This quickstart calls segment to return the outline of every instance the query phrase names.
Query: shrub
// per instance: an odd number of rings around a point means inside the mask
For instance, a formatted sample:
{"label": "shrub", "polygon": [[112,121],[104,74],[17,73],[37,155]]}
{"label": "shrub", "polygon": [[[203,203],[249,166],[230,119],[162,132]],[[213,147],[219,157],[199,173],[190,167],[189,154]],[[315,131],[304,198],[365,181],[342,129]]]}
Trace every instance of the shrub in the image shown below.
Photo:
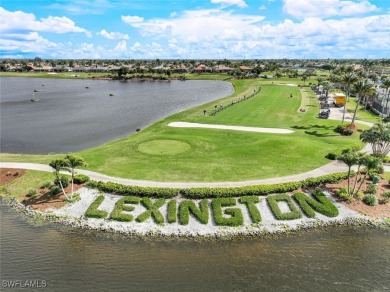
{"label": "shrub", "polygon": [[382,193],[382,196],[385,198],[390,198],[390,191],[389,191]]}
{"label": "shrub", "polygon": [[345,130],[344,130],[342,134],[346,136],[351,136],[353,134],[353,130],[349,129]]}
{"label": "shrub", "polygon": [[32,198],[34,198],[38,193],[39,192],[35,189],[29,189],[26,196]]}
{"label": "shrub", "polygon": [[[276,195],[272,195],[267,197],[267,201],[270,208],[274,216],[277,220],[291,220],[298,219],[302,218],[302,214],[297,208],[294,204],[290,196],[286,194],[278,194]],[[290,210],[291,211],[283,213],[280,209],[278,203],[280,202],[282,201],[286,202]]]}
{"label": "shrub", "polygon": [[258,223],[262,221],[261,215],[258,209],[255,204],[260,202],[260,199],[256,196],[245,196],[239,198],[239,203],[241,204],[245,204],[247,208],[249,215],[253,223]]}
{"label": "shrub", "polygon": [[59,187],[55,185],[51,187],[50,190],[50,195],[54,196],[60,193],[61,191],[60,187]]}
{"label": "shrub", "polygon": [[329,152],[331,153],[329,153],[324,157],[331,160],[336,160],[337,158],[337,154],[333,153]]}
{"label": "shrub", "polygon": [[[241,209],[239,208],[225,208],[223,211],[222,207],[227,207],[236,206],[236,199],[232,198],[216,198],[212,200],[212,204],[213,216],[216,225],[225,226],[238,226],[242,225],[244,221]],[[224,217],[223,214],[229,215],[231,217]]]}
{"label": "shrub", "polygon": [[159,208],[163,206],[165,202],[165,199],[160,198],[155,200],[154,204],[150,198],[145,197],[141,199],[141,203],[147,210],[145,211],[136,218],[137,223],[138,222],[143,222],[147,220],[148,218],[152,217],[155,223],[160,224],[164,223],[164,218],[160,211],[159,212]]}
{"label": "shrub", "polygon": [[366,195],[365,195],[363,199],[364,203],[365,203],[370,206],[374,206],[378,204],[378,200],[376,196],[373,194],[368,194]]}
{"label": "shrub", "polygon": [[341,133],[339,134],[343,133],[344,129],[345,128],[341,125],[339,125],[333,130],[337,133]]}
{"label": "shrub", "polygon": [[383,163],[389,163],[390,161],[390,157],[388,156],[383,157],[383,161],[382,159]]}
{"label": "shrub", "polygon": [[343,187],[335,191],[337,196],[342,200],[345,201],[352,201],[353,199],[353,198],[349,193],[348,195],[347,188],[345,187]]}
{"label": "shrub", "polygon": [[270,194],[292,192],[300,188],[315,187],[327,183],[336,183],[348,177],[348,172],[340,172],[313,178],[309,178],[301,181],[282,183],[270,185],[260,185],[239,187],[221,188],[189,188],[185,189],[169,188],[147,187],[130,186],[109,182],[106,183],[102,182],[89,181],[88,186],[97,189],[103,192],[127,196],[134,196],[156,198],[171,198],[175,197],[179,194],[186,198],[191,199],[216,198],[223,197],[263,196],[265,196]]}
{"label": "shrub", "polygon": [[167,198],[171,198],[177,196],[181,190],[174,188],[169,188],[147,187],[143,187],[123,185],[111,182],[103,183],[105,182],[100,182],[90,181],[88,184],[89,187],[96,188],[101,191],[108,193],[114,193],[119,195],[130,196],[148,197],[152,197],[159,198],[157,197]]}
{"label": "shrub", "polygon": [[110,215],[110,219],[117,221],[128,222],[132,221],[134,217],[130,214],[129,213],[125,213],[122,211],[130,212],[134,210],[134,206],[130,206],[129,204],[139,204],[140,200],[139,198],[132,196],[127,196],[122,198],[117,201],[113,210]]}
{"label": "shrub", "polygon": [[371,194],[375,194],[376,192],[376,186],[373,184],[369,184],[368,186],[367,184],[366,193]]}
{"label": "shrub", "polygon": [[85,216],[88,218],[106,218],[108,214],[106,211],[96,209],[101,205],[101,203],[104,201],[105,197],[104,195],[99,195],[95,200],[89,207],[85,213]]}
{"label": "shrub", "polygon": [[203,224],[207,224],[208,223],[209,215],[209,209],[208,202],[205,198],[199,202],[199,207],[196,206],[195,202],[194,202],[190,200],[183,200],[180,205],[179,208],[179,223],[182,225],[188,225],[189,221],[189,214],[191,213],[199,222]]}
{"label": "shrub", "polygon": [[78,174],[74,176],[74,183],[77,184],[82,184],[87,182],[91,179],[87,176],[82,174]]}
{"label": "shrub", "polygon": [[60,182],[58,181],[61,181],[63,189],[64,188],[66,188],[69,184],[69,178],[66,176],[60,176],[59,179],[57,177],[54,181],[54,184],[60,187]]}
{"label": "shrub", "polygon": [[50,188],[52,183],[51,181],[47,181],[43,183],[42,182],[41,189]]}
{"label": "shrub", "polygon": [[337,208],[324,194],[324,193],[318,190],[312,192],[313,199],[309,197],[303,193],[296,193],[292,196],[302,209],[306,216],[310,218],[315,218],[315,211],[324,215],[328,217],[337,217],[339,213]]}
{"label": "shrub", "polygon": [[175,223],[177,220],[177,201],[175,200],[170,200],[167,205],[167,222],[170,223]]}

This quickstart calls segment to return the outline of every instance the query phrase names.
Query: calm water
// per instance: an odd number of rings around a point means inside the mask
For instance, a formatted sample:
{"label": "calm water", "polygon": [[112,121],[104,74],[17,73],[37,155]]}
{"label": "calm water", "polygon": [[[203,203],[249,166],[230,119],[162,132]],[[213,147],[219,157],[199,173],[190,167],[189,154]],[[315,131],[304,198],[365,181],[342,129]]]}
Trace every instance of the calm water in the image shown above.
{"label": "calm water", "polygon": [[348,227],[319,229],[277,238],[259,238],[248,240],[217,242],[202,242],[167,240],[143,240],[88,231],[52,224],[38,226],[30,224],[26,218],[5,206],[0,206],[1,222],[1,280],[46,280],[50,291],[257,291],[390,291],[390,236],[389,231],[375,229]]}
{"label": "calm water", "polygon": [[[137,128],[142,129],[156,121],[175,113],[231,94],[234,90],[231,84],[223,81],[132,81],[84,80],[43,79],[35,78],[0,78],[1,102],[0,114],[1,130],[1,151],[12,153],[55,153],[76,151],[100,145],[106,142],[135,133]],[[31,98],[38,98],[39,102],[31,102]]]}

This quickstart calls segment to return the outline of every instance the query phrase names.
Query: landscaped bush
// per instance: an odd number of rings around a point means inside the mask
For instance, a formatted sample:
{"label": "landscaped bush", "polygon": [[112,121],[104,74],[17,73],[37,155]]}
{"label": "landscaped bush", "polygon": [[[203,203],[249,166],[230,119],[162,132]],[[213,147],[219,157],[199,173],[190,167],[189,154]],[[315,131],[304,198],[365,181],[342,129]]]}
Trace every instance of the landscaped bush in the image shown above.
{"label": "landscaped bush", "polygon": [[297,202],[302,209],[306,216],[310,218],[315,218],[315,211],[320,213],[328,217],[334,217],[338,216],[339,212],[336,206],[319,190],[316,190],[311,193],[314,199],[309,197],[303,193],[296,193],[292,196]]}
{"label": "landscaped bush", "polygon": [[258,223],[262,221],[261,215],[258,209],[255,204],[260,202],[260,201],[259,197],[255,196],[245,196],[239,198],[239,203],[241,204],[245,204],[247,208],[249,215],[253,223]]}
{"label": "landscaped bush", "polygon": [[82,184],[87,182],[91,179],[87,176],[82,174],[78,174],[74,176],[74,183],[77,184]]}
{"label": "landscaped bush", "polygon": [[348,193],[347,188],[345,187],[343,187],[335,191],[337,196],[342,200],[345,201],[353,201],[353,197],[349,194]]}
{"label": "landscaped bush", "polygon": [[180,194],[185,198],[194,199],[229,197],[260,196],[265,196],[270,194],[291,192],[300,188],[315,187],[327,183],[337,183],[342,180],[347,178],[348,174],[347,172],[341,172],[326,175],[314,178],[310,178],[296,182],[291,182],[268,185],[262,185],[226,188],[192,188],[184,189],[170,188],[144,187],[130,186],[109,182],[106,183],[102,182],[89,181],[88,186],[97,189],[103,192],[114,193],[120,195],[159,198],[172,198]]}
{"label": "landscaped bush", "polygon": [[29,189],[26,196],[31,198],[35,197],[38,193],[39,192],[35,189]]}
{"label": "landscaped bush", "polygon": [[50,188],[52,184],[52,182],[50,181],[45,181],[43,184],[42,182],[41,189]]}
{"label": "landscaped bush", "polygon": [[181,192],[183,196],[189,198],[193,199],[208,198],[229,197],[250,196],[265,196],[270,194],[279,193],[284,193],[294,191],[300,188],[315,187],[327,183],[336,183],[348,177],[348,172],[342,172],[340,173],[335,173],[314,178],[309,178],[302,181],[284,183],[269,185],[246,186],[242,187],[228,188],[195,188],[183,189]]}
{"label": "landscaped bush", "polygon": [[376,196],[373,194],[368,194],[366,195],[365,195],[363,199],[364,203],[365,203],[370,206],[374,206],[378,204],[378,200]]}
{"label": "landscaped bush", "polygon": [[330,160],[336,160],[337,158],[337,154],[333,153],[329,152],[331,153],[329,153],[324,157]]}
{"label": "landscaped bush", "polygon": [[115,183],[109,182],[106,183],[102,182],[89,181],[88,185],[89,187],[96,188],[102,192],[113,193],[120,195],[129,196],[149,197],[153,197],[158,198],[158,197],[167,198],[171,198],[177,196],[181,190],[174,188],[167,188],[147,187],[143,187],[123,185]]}
{"label": "landscaped bush", "polygon": [[124,211],[129,212],[134,211],[135,207],[128,204],[139,204],[140,200],[140,198],[132,196],[127,196],[122,198],[117,201],[113,210],[110,215],[110,219],[117,221],[128,222],[132,221],[134,218],[131,214],[122,212]]}
{"label": "landscaped bush", "polygon": [[170,200],[167,205],[167,222],[170,223],[175,223],[177,220],[177,201],[175,200]]}
{"label": "landscaped bush", "polygon": [[95,200],[89,207],[85,213],[85,216],[89,218],[106,218],[108,214],[106,211],[100,210],[97,209],[103,201],[104,201],[105,197],[104,195],[99,195]]}
{"label": "landscaped bush", "polygon": [[143,222],[147,220],[148,218],[152,217],[155,223],[160,224],[164,223],[164,218],[160,211],[158,209],[164,205],[165,201],[166,200],[162,198],[156,199],[154,203],[152,202],[150,198],[145,197],[141,199],[141,203],[147,210],[145,211],[136,218],[137,223],[138,222]]}
{"label": "landscaped bush", "polygon": [[366,193],[371,194],[376,194],[376,186],[373,184],[368,184],[366,189]]}
{"label": "landscaped bush", "polygon": [[345,128],[341,125],[339,125],[333,130],[337,133],[341,133],[339,134],[343,133],[344,129]]}
{"label": "landscaped bush", "polygon": [[390,191],[389,191],[382,193],[382,196],[385,198],[390,198]]}
{"label": "landscaped bush", "polygon": [[63,189],[64,188],[66,188],[69,184],[69,178],[66,176],[60,176],[60,178],[59,176],[60,180],[57,178],[54,180],[54,184],[60,187],[60,183],[59,181],[61,181]]}
{"label": "landscaped bush", "polygon": [[60,187],[59,187],[55,185],[51,187],[50,190],[50,195],[54,196],[59,194],[61,191]]}
{"label": "landscaped bush", "polygon": [[182,225],[188,225],[189,221],[189,217],[190,213],[201,223],[203,224],[207,224],[209,219],[209,211],[208,200],[204,199],[200,201],[199,206],[200,207],[196,206],[195,202],[190,200],[184,200],[180,203],[179,210],[179,223]]}
{"label": "landscaped bush", "polygon": [[[267,197],[267,201],[270,208],[274,216],[277,220],[291,220],[298,219],[302,218],[302,214],[297,208],[293,202],[290,196],[286,194],[275,194],[277,195],[272,195]],[[285,212],[283,213],[280,209],[278,203],[283,201],[287,203],[288,206],[290,210],[289,212]]]}
{"label": "landscaped bush", "polygon": [[[213,216],[216,225],[225,226],[238,226],[242,225],[244,221],[241,209],[236,207],[232,208],[221,209],[224,207],[229,207],[236,206],[236,199],[232,198],[216,198],[212,200],[212,204]],[[228,217],[224,217],[224,214],[230,216]]]}

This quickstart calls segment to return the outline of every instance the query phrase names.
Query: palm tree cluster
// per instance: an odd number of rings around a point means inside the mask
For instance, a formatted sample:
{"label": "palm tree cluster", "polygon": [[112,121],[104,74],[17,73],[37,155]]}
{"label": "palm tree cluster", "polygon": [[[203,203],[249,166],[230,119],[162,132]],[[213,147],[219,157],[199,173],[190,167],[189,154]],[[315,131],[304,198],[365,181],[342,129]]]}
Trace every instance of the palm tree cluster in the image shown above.
{"label": "palm tree cluster", "polygon": [[[87,166],[87,163],[80,157],[68,154],[69,155],[66,155],[64,159],[58,159],[54,160],[49,163],[49,166],[53,168],[53,171],[57,181],[59,182],[61,189],[66,199],[66,200],[71,202],[73,200],[74,190],[74,183],[75,169],[78,167],[83,167]],[[71,194],[69,198],[65,191],[62,183],[60,175],[60,171],[66,171],[70,173],[71,175]]]}

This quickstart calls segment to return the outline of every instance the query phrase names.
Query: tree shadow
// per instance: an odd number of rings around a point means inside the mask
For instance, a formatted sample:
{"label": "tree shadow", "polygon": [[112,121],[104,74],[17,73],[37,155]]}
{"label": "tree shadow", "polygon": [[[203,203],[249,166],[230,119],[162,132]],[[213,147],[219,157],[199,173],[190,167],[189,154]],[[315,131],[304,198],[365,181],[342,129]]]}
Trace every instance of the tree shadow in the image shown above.
{"label": "tree shadow", "polygon": [[339,136],[338,134],[336,135],[337,134],[323,133],[317,133],[319,132],[315,130],[313,131],[304,131],[305,134],[312,135],[318,137],[330,137]]}
{"label": "tree shadow", "polygon": [[308,126],[291,126],[291,128],[299,130],[303,130],[318,129],[329,130],[333,130],[334,128],[334,126],[320,125],[310,125]]}

